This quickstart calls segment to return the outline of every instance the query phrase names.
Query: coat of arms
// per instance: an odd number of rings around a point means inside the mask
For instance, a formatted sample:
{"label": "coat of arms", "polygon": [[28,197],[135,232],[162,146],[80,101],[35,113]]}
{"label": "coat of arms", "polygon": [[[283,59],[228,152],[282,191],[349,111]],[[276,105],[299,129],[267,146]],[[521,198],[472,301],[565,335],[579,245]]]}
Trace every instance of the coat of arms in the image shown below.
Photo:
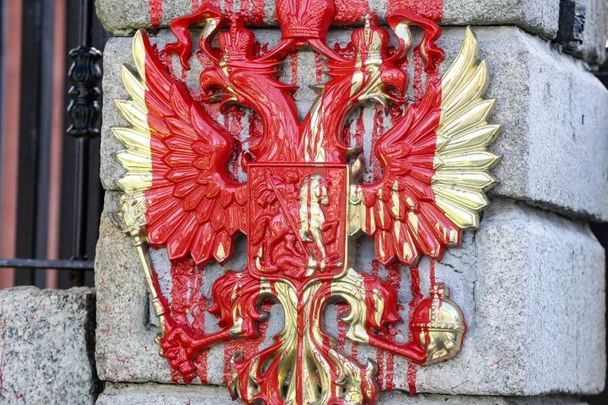
{"label": "coat of arms", "polygon": [[[383,265],[400,263],[413,269],[424,255],[439,261],[446,248],[459,244],[462,230],[478,226],[478,212],[488,203],[484,192],[496,182],[488,172],[498,158],[486,150],[500,128],[487,122],[495,101],[483,99],[489,77],[485,63],[477,61],[477,42],[468,28],[460,54],[442,77],[438,72],[444,53],[435,43],[442,32],[436,22],[403,8],[385,17],[389,27],[380,27],[376,15],[367,15],[346,46],[328,46],[326,35],[335,11],[331,0],[308,2],[277,0],[277,12],[283,38],[273,49],[262,49],[239,15],[226,16],[210,8],[202,8],[193,14],[176,20],[170,26],[178,41],[158,50],[142,30],[133,39],[133,55],[137,73],[123,67],[123,81],[131,99],[116,104],[132,126],[113,130],[126,148],[115,156],[126,169],[122,179],[122,223],[136,243],[162,330],[160,345],[177,381],[191,382],[199,373],[199,355],[220,342],[255,340],[266,321],[266,304],[280,304],[286,320],[283,329],[265,349],[237,350],[230,360],[231,376],[227,382],[233,395],[248,403],[287,404],[357,404],[373,402],[378,393],[373,361],[363,364],[340,350],[322,322],[326,305],[337,302],[347,308],[341,319],[347,339],[407,358],[412,364],[431,365],[458,355],[466,329],[463,314],[442,283],[432,284],[429,297],[413,302],[409,319],[410,342],[398,343],[385,332],[400,321],[397,288],[379,275],[359,272],[353,259],[359,236],[374,239],[376,260]],[[212,302],[205,310],[217,318],[217,331],[209,334],[174,316],[147,253],[147,247],[166,249],[172,265],[196,272],[208,261],[226,262],[231,257],[236,234],[247,236],[247,266],[225,272],[212,286]],[[305,46],[325,60],[327,78],[307,115],[300,120],[294,97],[294,85],[279,80],[282,61]],[[370,148],[381,173],[371,182],[361,178],[369,163],[360,144],[345,132],[345,122],[353,110],[369,103],[375,103],[392,116],[391,128],[378,134]],[[235,104],[253,110],[261,120],[261,130],[247,140],[237,139],[212,115],[210,104],[225,108]],[[200,28],[199,52],[207,61],[194,92],[171,70],[171,57],[177,53],[186,71],[194,49],[189,27]],[[414,83],[413,97],[408,71],[425,78]],[[229,165],[237,165],[247,180],[230,172]]]}

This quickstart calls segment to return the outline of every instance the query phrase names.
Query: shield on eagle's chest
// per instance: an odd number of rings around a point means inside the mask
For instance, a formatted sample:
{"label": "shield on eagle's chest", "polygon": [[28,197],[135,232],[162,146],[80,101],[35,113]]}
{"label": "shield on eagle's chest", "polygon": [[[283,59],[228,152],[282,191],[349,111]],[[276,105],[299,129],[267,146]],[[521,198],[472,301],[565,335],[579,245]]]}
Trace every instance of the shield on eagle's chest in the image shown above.
{"label": "shield on eagle's chest", "polygon": [[318,164],[284,163],[282,164],[253,164],[249,167],[248,176],[250,199],[249,211],[250,237],[248,251],[249,266],[253,274],[264,279],[282,278],[297,282],[304,282],[311,279],[326,279],[333,278],[343,273],[347,266],[347,200],[349,181],[348,165],[338,164]]}

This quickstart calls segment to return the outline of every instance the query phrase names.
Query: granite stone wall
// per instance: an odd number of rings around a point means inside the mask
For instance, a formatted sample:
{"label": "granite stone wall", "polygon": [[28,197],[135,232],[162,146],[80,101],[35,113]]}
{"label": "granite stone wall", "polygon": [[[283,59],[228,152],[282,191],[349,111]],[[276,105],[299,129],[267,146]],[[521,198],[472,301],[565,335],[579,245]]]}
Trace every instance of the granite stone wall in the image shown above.
{"label": "granite stone wall", "polygon": [[[491,77],[487,96],[497,99],[497,108],[491,119],[504,127],[491,149],[503,158],[493,173],[501,182],[490,194],[492,203],[483,214],[479,230],[465,233],[462,247],[450,250],[436,268],[437,275],[451,288],[453,299],[461,305],[469,326],[465,344],[459,357],[442,365],[416,368],[415,397],[408,398],[403,392],[411,390],[407,361],[397,357],[390,359],[392,393],[384,394],[379,403],[526,404],[577,404],[576,396],[602,392],[605,378],[605,252],[588,228],[589,221],[608,221],[608,92],[591,72],[604,59],[608,18],[608,4],[601,0],[575,0],[585,11],[584,28],[575,47],[559,42],[560,25],[566,24],[559,0],[443,0],[444,37],[439,41],[446,53],[445,67],[453,60],[461,44],[465,25],[472,25],[480,44],[480,58],[487,61]],[[226,364],[223,345],[216,346],[207,353],[207,386],[173,386],[167,362],[157,353],[158,323],[151,311],[144,278],[130,239],[111,221],[117,210],[118,188],[116,182],[123,170],[111,156],[122,147],[111,135],[110,127],[127,125],[112,100],[128,98],[120,77],[121,65],[134,66],[130,52],[133,31],[141,26],[152,29],[154,42],[161,45],[173,39],[165,27],[175,17],[189,13],[196,1],[188,0],[97,0],[97,13],[107,29],[116,35],[107,42],[104,54],[104,93],[101,180],[107,192],[96,261],[97,311],[96,354],[98,376],[107,384],[98,402],[102,404],[177,403],[229,403],[223,383]],[[271,45],[279,40],[273,1],[218,1],[222,9],[245,10],[258,18],[255,29],[257,41]],[[297,69],[284,68],[284,80],[298,82],[297,105],[302,115],[308,110],[316,94],[308,87],[315,84],[315,54],[304,49],[296,58]],[[151,253],[163,289],[170,295],[169,263],[163,250]],[[208,297],[211,284],[226,270],[213,263],[206,267],[197,290]],[[384,363],[381,378],[387,378],[389,359],[371,349],[359,347],[356,354],[361,362],[367,357]],[[343,43],[348,37],[349,16],[344,12],[341,26],[332,29],[328,41]],[[371,243],[362,242],[356,264],[368,272],[373,255]],[[411,298],[408,269],[402,268],[400,299],[407,304]],[[371,108],[360,113],[366,138],[376,123]],[[267,340],[282,327],[282,312],[272,311]],[[202,67],[195,57],[186,81],[194,88]],[[244,243],[239,244],[235,258],[224,268],[237,268],[244,263]],[[383,16],[391,1],[381,0],[364,4]],[[423,292],[428,290],[429,261],[420,265]],[[248,131],[248,113],[237,118],[244,133]],[[204,317],[208,332],[217,327],[212,316]],[[327,322],[329,332],[337,335],[336,322]],[[350,1],[343,0],[337,9],[345,11]],[[335,319],[335,308],[329,308],[328,319]],[[402,338],[408,334],[404,324],[399,329]],[[174,66],[177,75],[181,69],[175,59]]]}
{"label": "granite stone wall", "polygon": [[68,290],[42,290],[32,287],[19,287],[0,291],[0,404],[92,404],[102,388],[96,374],[94,355],[95,314],[95,292],[87,287]]}

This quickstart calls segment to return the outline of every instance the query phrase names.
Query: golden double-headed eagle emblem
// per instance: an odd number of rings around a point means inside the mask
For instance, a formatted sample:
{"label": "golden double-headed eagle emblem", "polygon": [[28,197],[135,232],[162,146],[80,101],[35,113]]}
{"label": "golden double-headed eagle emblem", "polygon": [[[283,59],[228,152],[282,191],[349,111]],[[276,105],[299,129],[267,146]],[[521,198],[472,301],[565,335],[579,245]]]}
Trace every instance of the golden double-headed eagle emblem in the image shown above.
{"label": "golden double-headed eagle emblem", "polygon": [[[153,45],[146,31],[138,31],[133,40],[134,69],[123,66],[123,82],[131,99],[115,102],[130,125],[112,129],[125,148],[114,156],[126,170],[120,180],[122,225],[135,241],[162,330],[160,345],[177,381],[205,380],[205,352],[220,342],[232,348],[227,359],[227,383],[233,395],[248,403],[287,404],[357,404],[373,402],[379,393],[374,362],[346,353],[324,324],[325,309],[333,303],[341,306],[339,325],[345,339],[405,358],[414,364],[430,366],[457,356],[466,330],[463,315],[443,284],[432,279],[428,297],[414,293],[408,314],[407,341],[398,341],[395,331],[406,303],[399,302],[398,285],[378,272],[366,273],[356,268],[357,239],[372,238],[375,250],[374,262],[391,272],[414,271],[423,256],[439,261],[447,248],[460,244],[462,229],[478,227],[478,212],[489,203],[484,192],[496,183],[489,171],[498,158],[487,150],[500,126],[487,123],[495,102],[484,98],[488,80],[487,64],[477,61],[477,41],[468,28],[459,54],[442,77],[439,72],[444,55],[436,43],[441,33],[438,22],[402,8],[385,17],[389,27],[381,27],[375,15],[365,15],[363,27],[353,30],[347,46],[329,46],[326,35],[335,11],[332,0],[315,1],[302,8],[298,1],[284,0],[276,2],[282,37],[273,49],[260,45],[239,15],[226,16],[211,8],[203,8],[171,23],[177,40],[161,49]],[[165,249],[172,266],[168,276],[176,286],[184,274],[203,275],[208,261],[228,262],[239,234],[247,237],[247,260],[244,268],[228,269],[215,282],[198,313],[213,318],[217,327],[210,333],[196,319],[197,314],[178,309],[179,297],[166,293],[147,249]],[[298,84],[280,79],[285,60],[301,48],[312,49],[323,63],[317,95],[306,117],[300,118],[294,95]],[[355,110],[376,105],[376,117],[390,117],[388,129],[378,125],[367,140],[347,129]],[[173,70],[172,57],[178,56],[185,74],[195,52],[204,66],[194,89]],[[284,318],[283,329],[263,346],[259,340],[268,323],[268,308],[280,304]],[[229,126],[225,114],[251,110],[250,128],[246,137]],[[198,45],[193,44],[189,27],[201,29]],[[199,285],[189,296],[203,295]]]}

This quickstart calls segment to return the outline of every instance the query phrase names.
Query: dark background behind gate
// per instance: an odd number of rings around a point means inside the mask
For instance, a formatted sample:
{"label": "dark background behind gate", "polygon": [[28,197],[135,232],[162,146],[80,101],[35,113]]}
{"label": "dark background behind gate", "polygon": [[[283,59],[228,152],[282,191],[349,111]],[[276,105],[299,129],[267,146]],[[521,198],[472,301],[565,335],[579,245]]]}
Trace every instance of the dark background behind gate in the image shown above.
{"label": "dark background behind gate", "polygon": [[[91,45],[101,50],[108,36],[94,16],[93,1],[71,0],[1,0],[1,43],[2,50],[0,90],[0,158],[0,219],[2,258],[70,259],[74,254],[74,214],[80,201],[75,201],[76,155],[76,140],[64,132],[69,124],[69,118],[65,112],[69,102],[68,90],[70,86],[67,74],[71,61],[68,52],[82,43],[83,7],[90,7],[91,19],[87,31]],[[93,285],[93,273],[85,270],[53,271],[25,267],[13,269],[0,268],[0,285],[32,285],[64,288],[80,284]],[[103,192],[99,180],[99,137],[90,140],[87,164],[89,170],[84,190],[88,198],[86,219],[86,259],[93,260],[103,197]]]}

